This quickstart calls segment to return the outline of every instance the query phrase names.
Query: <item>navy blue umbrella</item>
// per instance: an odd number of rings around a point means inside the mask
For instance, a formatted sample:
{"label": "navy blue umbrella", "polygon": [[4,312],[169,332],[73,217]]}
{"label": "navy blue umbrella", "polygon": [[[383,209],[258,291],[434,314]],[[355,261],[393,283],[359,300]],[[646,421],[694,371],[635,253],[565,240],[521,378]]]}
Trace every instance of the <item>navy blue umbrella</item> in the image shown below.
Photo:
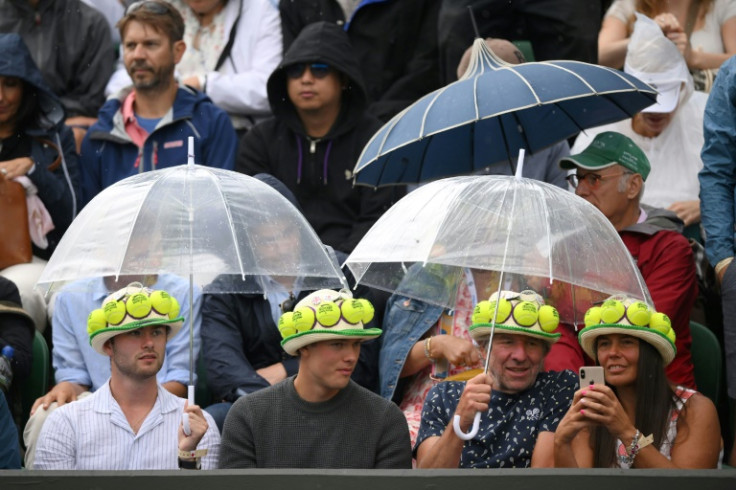
{"label": "navy blue umbrella", "polygon": [[405,183],[419,183],[449,176],[469,174],[501,161],[515,161],[520,148],[534,153],[587,129],[628,118],[656,101],[656,91],[635,77],[614,69],[575,61],[533,62],[511,66],[495,56],[482,39],[475,39],[470,66],[463,78],[425,96],[388,121],[367,143],[354,170],[356,183],[375,186]]}

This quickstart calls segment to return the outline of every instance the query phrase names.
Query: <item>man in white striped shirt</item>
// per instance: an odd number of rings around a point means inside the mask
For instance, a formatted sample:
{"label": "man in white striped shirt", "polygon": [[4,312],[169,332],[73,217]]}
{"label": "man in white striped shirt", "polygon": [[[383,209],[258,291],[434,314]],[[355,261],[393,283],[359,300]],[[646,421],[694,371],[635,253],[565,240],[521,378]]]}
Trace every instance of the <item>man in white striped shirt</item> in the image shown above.
{"label": "man in white striped shirt", "polygon": [[[153,291],[135,283],[107,297],[101,308],[93,311],[87,320],[90,343],[95,350],[111,358],[111,376],[107,383],[91,395],[77,402],[60,407],[48,416],[39,437],[34,465],[35,469],[130,470],[140,469],[215,469],[218,462],[220,437],[213,419],[196,405],[188,406],[185,400],[170,393],[157,382],[156,376],[164,361],[166,341],[183,327],[178,302],[164,291]],[[183,411],[189,416],[190,434],[186,435],[181,424]]]}

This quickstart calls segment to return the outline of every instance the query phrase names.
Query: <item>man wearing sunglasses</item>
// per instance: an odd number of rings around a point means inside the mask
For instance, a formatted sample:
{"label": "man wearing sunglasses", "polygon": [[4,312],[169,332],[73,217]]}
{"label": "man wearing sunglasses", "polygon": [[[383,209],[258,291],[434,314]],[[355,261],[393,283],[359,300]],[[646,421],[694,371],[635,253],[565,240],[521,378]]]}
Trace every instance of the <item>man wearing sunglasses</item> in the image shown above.
{"label": "man wearing sunglasses", "polygon": [[98,122],[90,128],[82,144],[80,163],[82,178],[82,199],[84,205],[105,188],[124,178],[144,172],[183,164],[187,161],[187,140],[191,135],[194,139],[194,154],[197,162],[216,167],[232,169],[237,145],[236,135],[227,113],[215,106],[206,95],[177,82],[174,72],[186,49],[183,39],[184,23],[179,12],[166,2],[158,0],[145,0],[131,4],[118,24],[122,41],[123,61],[133,83],[108,100],[100,110]]}
{"label": "man wearing sunglasses", "polygon": [[[673,212],[640,204],[645,182],[650,172],[649,161],[643,151],[628,137],[616,132],[604,132],[597,135],[590,145],[580,153],[561,159],[561,168],[576,170],[568,178],[577,195],[587,200],[602,212],[617,230],[635,261],[650,292],[657,311],[668,314],[676,335],[677,355],[666,371],[670,380],[684,386],[695,388],[695,382],[690,347],[692,342],[689,326],[690,313],[695,301],[698,289],[692,250],[688,240],[681,234],[682,222]],[[578,361],[582,366],[583,358],[575,333],[568,329],[563,334],[562,344],[568,340],[576,345],[580,356]],[[547,364],[547,368],[555,369],[560,367]]]}
{"label": "man wearing sunglasses", "polygon": [[352,170],[365,144],[380,126],[380,122],[366,112],[367,98],[358,65],[346,34],[338,25],[319,21],[306,27],[286,53],[281,64],[268,78],[267,92],[274,117],[254,126],[241,141],[235,170],[251,175],[269,173],[281,181],[294,193],[307,219],[324,243],[348,254],[372,225],[399,196],[395,189],[376,190],[353,186]]}

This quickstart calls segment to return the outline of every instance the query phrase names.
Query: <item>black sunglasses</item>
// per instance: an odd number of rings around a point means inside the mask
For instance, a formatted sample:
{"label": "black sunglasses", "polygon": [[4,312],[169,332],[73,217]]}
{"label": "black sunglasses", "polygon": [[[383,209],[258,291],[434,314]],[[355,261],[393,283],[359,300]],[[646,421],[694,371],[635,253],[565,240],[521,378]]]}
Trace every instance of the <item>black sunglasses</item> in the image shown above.
{"label": "black sunglasses", "polygon": [[325,63],[311,62],[313,63],[298,63],[286,66],[284,70],[288,78],[295,79],[300,78],[308,67],[313,77],[320,79],[327,77],[334,70],[331,66]]}

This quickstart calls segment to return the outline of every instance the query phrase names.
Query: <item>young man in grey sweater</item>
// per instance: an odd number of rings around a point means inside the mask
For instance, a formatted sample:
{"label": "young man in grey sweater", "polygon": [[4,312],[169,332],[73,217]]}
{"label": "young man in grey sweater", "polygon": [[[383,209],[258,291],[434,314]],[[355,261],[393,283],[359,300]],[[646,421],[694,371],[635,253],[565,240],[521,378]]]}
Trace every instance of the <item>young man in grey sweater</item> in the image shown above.
{"label": "young man in grey sweater", "polygon": [[379,337],[381,329],[363,327],[373,317],[373,308],[366,300],[354,300],[349,291],[322,290],[311,294],[299,302],[293,312],[285,313],[278,324],[283,337],[282,346],[287,353],[301,356],[298,374],[268,388],[247,395],[238,399],[230,410],[224,423],[220,468],[411,468],[411,450],[407,423],[402,413],[396,405],[354,383],[350,377],[357,363],[361,342]]}

